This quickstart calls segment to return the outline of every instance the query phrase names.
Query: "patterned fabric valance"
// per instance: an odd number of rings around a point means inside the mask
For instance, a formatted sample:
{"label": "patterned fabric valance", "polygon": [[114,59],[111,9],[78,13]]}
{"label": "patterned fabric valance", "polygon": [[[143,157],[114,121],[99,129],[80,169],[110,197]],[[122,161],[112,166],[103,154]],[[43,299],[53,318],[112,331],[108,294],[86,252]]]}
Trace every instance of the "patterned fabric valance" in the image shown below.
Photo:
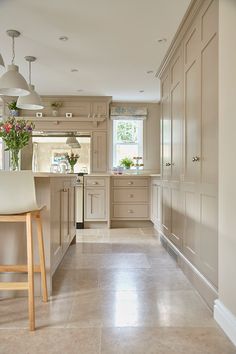
{"label": "patterned fabric valance", "polygon": [[113,106],[115,107],[111,107],[110,118],[113,120],[125,120],[130,119],[134,120],[135,119],[139,120],[143,120],[147,119],[148,111],[146,107],[131,107],[117,106]]}

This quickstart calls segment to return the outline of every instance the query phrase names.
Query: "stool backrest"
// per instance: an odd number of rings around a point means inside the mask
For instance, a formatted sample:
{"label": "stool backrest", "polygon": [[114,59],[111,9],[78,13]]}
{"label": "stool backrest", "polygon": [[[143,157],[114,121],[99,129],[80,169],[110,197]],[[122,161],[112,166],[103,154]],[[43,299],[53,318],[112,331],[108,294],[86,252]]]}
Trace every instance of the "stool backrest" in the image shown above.
{"label": "stool backrest", "polygon": [[0,214],[18,214],[38,209],[35,192],[35,188],[34,177],[32,171],[20,171],[14,172],[4,171],[0,171]]}

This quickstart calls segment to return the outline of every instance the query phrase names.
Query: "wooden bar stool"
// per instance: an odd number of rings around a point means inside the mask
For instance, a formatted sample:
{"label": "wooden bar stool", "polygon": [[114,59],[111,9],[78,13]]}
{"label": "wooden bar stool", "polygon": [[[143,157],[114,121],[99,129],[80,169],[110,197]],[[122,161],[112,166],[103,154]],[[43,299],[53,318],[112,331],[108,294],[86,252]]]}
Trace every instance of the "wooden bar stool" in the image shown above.
{"label": "wooden bar stool", "polygon": [[[42,209],[37,206],[33,173],[30,171],[11,172],[5,171],[0,171],[0,222],[26,222],[27,252],[27,265],[0,265],[0,272],[28,272],[28,282],[0,282],[0,290],[28,290],[29,328],[31,331],[35,330],[35,315],[34,292],[34,272],[41,272],[41,278],[43,302],[47,302],[48,299],[47,290],[44,249],[41,217],[40,212]],[[40,265],[34,265],[33,248],[32,221],[35,220],[37,225],[37,230],[39,253]]]}

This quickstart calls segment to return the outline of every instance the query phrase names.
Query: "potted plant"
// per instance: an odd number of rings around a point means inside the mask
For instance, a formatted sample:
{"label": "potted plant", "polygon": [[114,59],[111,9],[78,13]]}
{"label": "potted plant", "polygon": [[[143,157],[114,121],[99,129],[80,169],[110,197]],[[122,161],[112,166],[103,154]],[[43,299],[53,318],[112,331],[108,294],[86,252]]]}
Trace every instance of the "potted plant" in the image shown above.
{"label": "potted plant", "polygon": [[12,101],[7,104],[9,111],[11,117],[14,117],[19,116],[19,109],[16,104],[17,104],[17,101]]}
{"label": "potted plant", "polygon": [[123,158],[120,162],[120,166],[122,166],[126,169],[130,169],[133,164],[133,160],[131,158],[127,157]]}
{"label": "potted plant", "polygon": [[58,116],[58,112],[59,110],[63,105],[63,103],[59,101],[55,101],[51,103],[52,111],[52,116],[56,117]]}

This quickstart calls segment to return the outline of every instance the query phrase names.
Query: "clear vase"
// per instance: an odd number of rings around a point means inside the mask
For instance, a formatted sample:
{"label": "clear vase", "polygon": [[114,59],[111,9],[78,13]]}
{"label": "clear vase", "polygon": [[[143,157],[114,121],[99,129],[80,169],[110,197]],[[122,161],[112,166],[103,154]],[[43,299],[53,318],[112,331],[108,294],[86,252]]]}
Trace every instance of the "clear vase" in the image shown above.
{"label": "clear vase", "polygon": [[74,173],[74,165],[70,165],[70,173]]}
{"label": "clear vase", "polygon": [[10,152],[10,170],[13,171],[19,171],[20,169],[20,150],[16,149],[11,149]]}

